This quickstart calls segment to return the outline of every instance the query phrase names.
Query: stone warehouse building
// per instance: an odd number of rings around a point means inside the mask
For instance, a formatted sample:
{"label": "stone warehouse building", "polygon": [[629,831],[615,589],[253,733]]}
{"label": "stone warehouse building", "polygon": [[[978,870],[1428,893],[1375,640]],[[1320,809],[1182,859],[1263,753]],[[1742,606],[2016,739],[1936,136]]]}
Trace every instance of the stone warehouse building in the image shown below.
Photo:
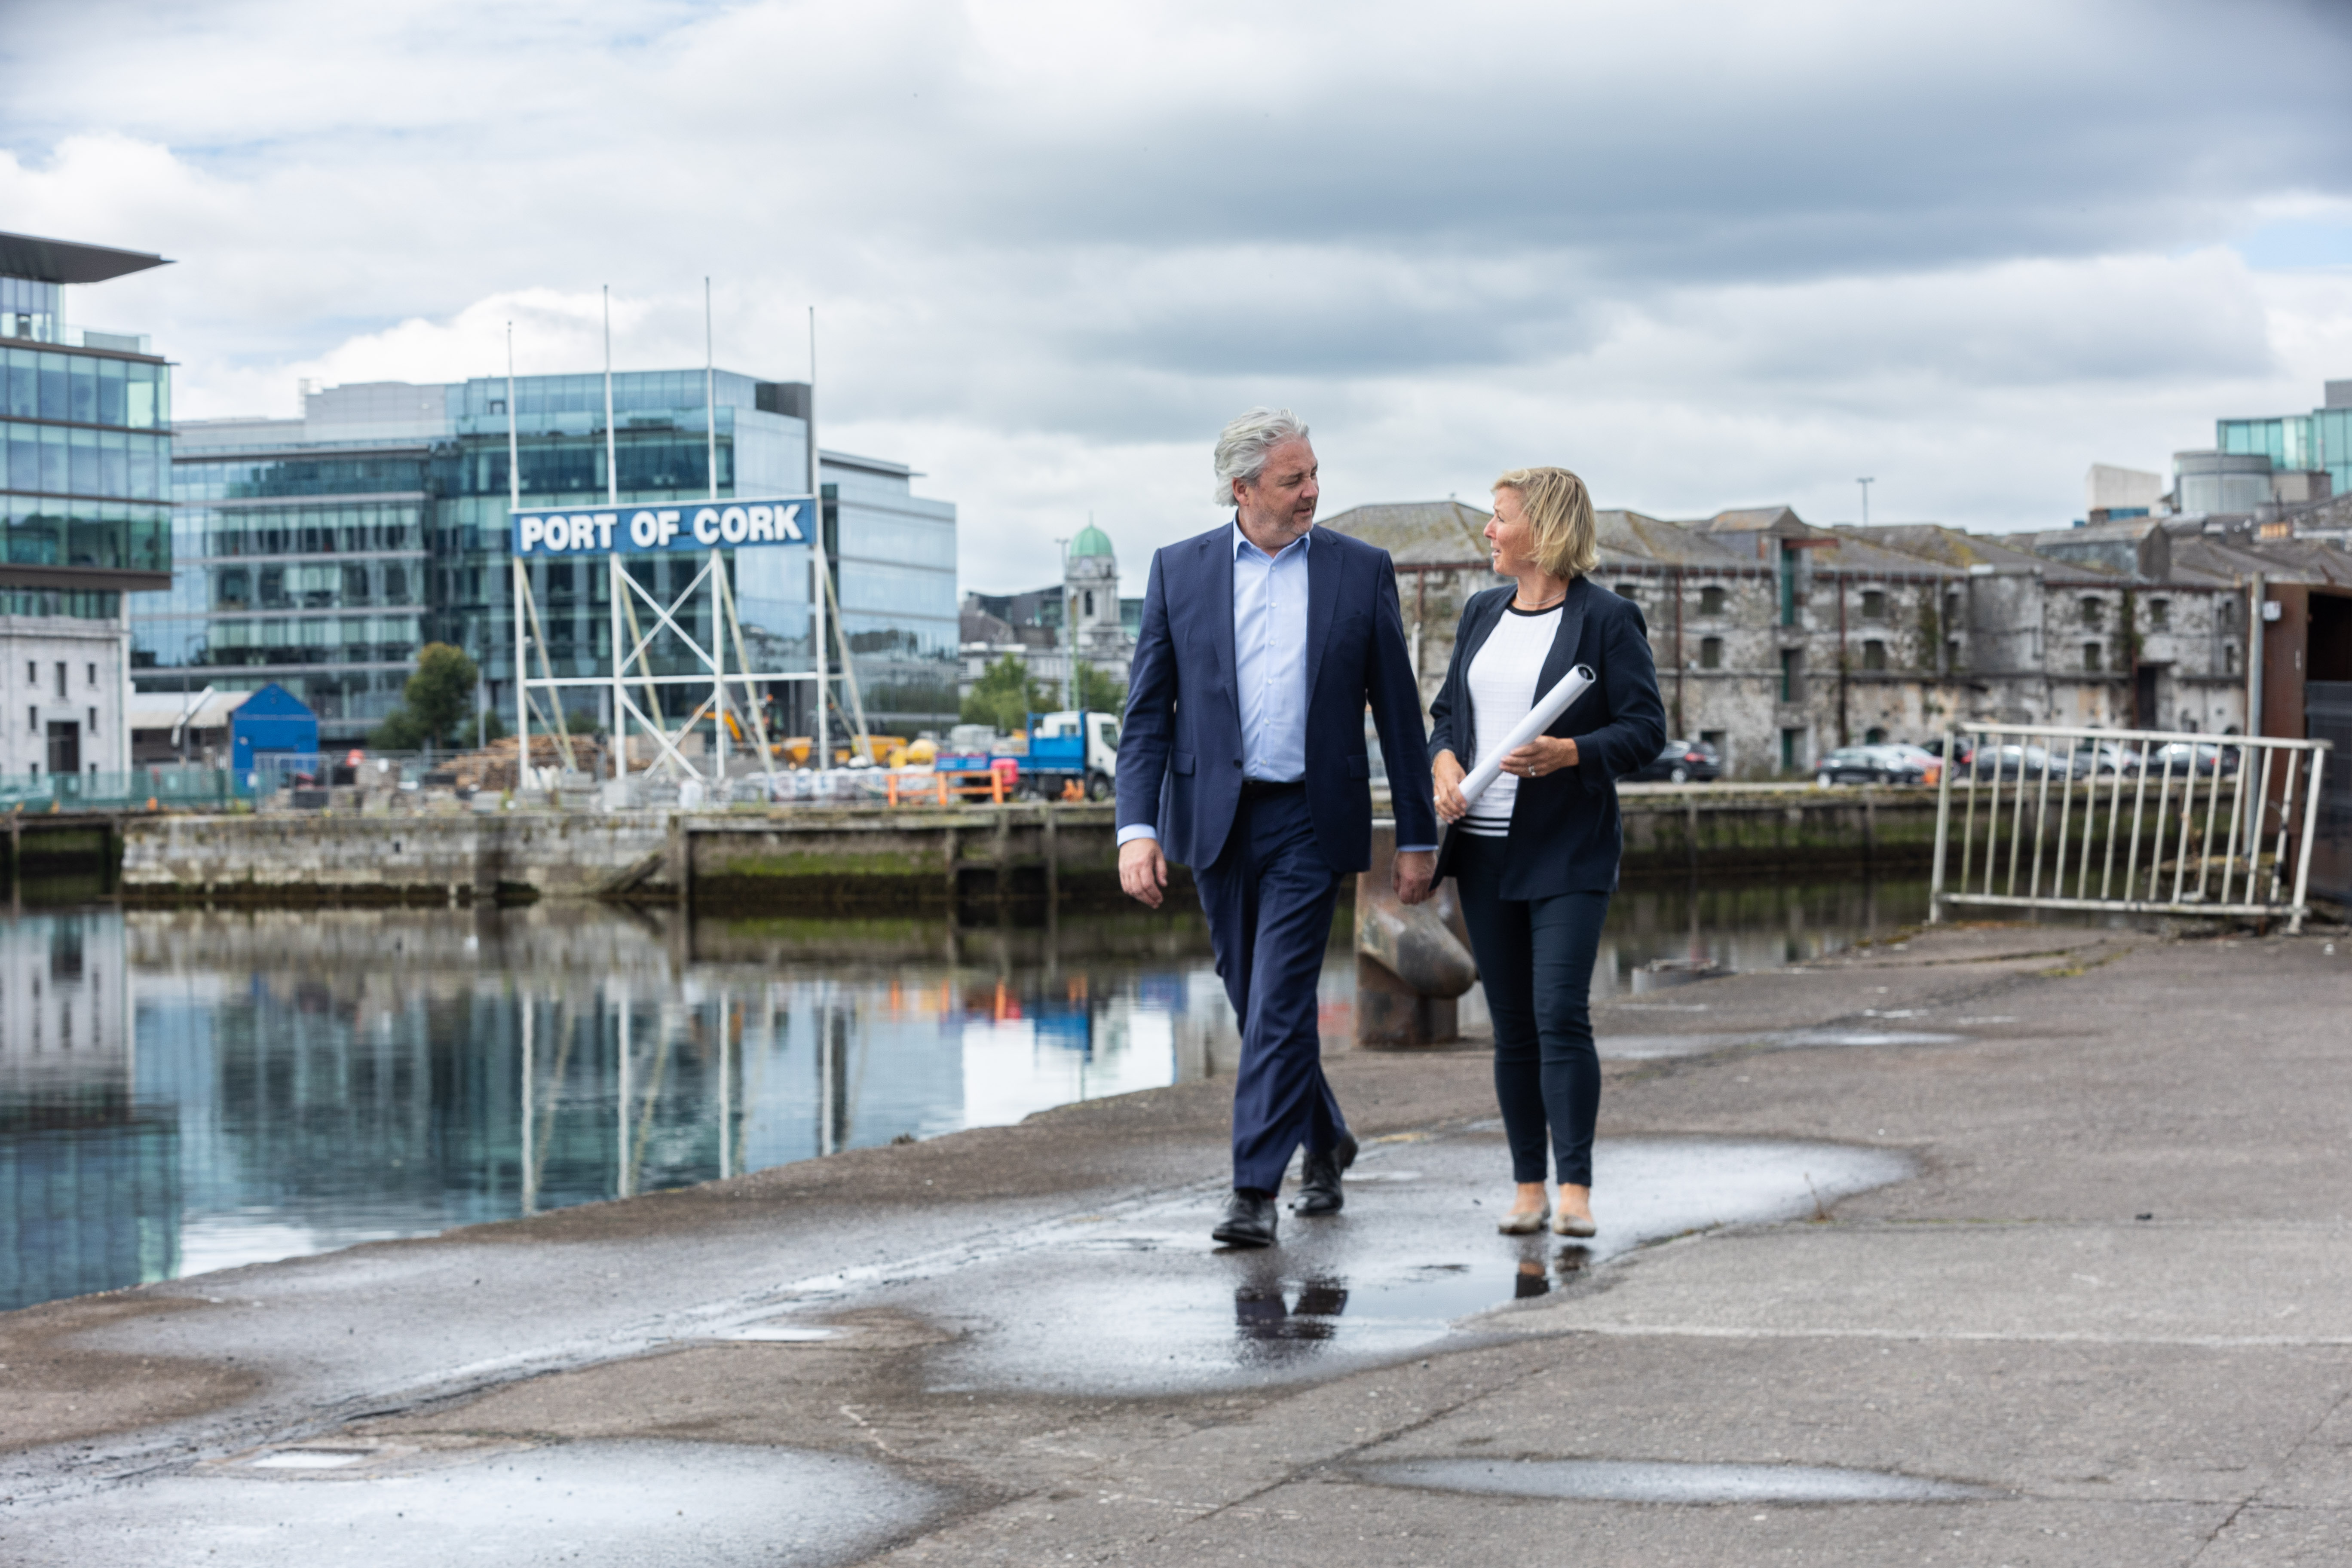
{"label": "stone warehouse building", "polygon": [[[1601,513],[1597,584],[1641,605],[1649,628],[1673,733],[1716,743],[1735,777],[1802,773],[1839,744],[1930,738],[1961,720],[2234,732],[2244,727],[2249,575],[2194,547],[2179,564],[2134,540],[2062,553],[1928,524],[1817,529],[1783,506],[1676,522],[1618,510]],[[1484,511],[1454,501],[1362,506],[1329,518],[1328,526],[1389,549],[1398,566],[1403,613],[1425,702],[1444,679],[1463,599],[1496,581],[1485,562]]]}

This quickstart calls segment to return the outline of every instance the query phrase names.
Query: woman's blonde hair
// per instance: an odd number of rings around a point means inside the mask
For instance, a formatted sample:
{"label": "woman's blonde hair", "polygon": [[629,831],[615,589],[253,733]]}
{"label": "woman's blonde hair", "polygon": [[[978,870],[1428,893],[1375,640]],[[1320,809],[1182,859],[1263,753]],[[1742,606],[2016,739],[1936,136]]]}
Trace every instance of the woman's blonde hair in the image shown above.
{"label": "woman's blonde hair", "polygon": [[1573,472],[1556,467],[1518,468],[1503,474],[1494,484],[1493,489],[1511,489],[1518,497],[1534,538],[1533,558],[1545,572],[1559,578],[1573,578],[1589,574],[1598,561],[1597,525],[1586,484]]}

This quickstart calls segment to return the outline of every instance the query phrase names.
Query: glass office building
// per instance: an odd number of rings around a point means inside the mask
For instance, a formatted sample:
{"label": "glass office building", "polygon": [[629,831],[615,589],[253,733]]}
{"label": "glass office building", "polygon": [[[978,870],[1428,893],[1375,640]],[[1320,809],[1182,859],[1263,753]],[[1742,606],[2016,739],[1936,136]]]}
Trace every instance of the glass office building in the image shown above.
{"label": "glass office building", "polygon": [[320,719],[322,745],[355,744],[396,705],[420,645],[426,589],[429,447],[422,441],[315,445],[298,439],[303,421],[209,421],[184,426],[173,465],[173,575],[168,592],[138,595],[132,602],[133,676],[142,692],[249,691],[276,681],[310,707]]}
{"label": "glass office building", "polygon": [[0,774],[55,774],[121,770],[129,766],[128,692],[122,638],[124,595],[170,581],[171,377],[142,336],[74,327],[66,320],[66,289],[165,264],[161,257],[26,236],[0,234],[0,529],[5,529],[5,559],[0,559]]}
{"label": "glass office building", "polygon": [[[510,725],[514,704],[508,382],[500,376],[432,387],[381,383],[309,394],[303,420],[218,422],[185,429],[174,469],[179,565],[171,593],[141,595],[131,606],[142,689],[246,689],[276,679],[312,704],[329,744],[356,743],[392,708],[423,641],[462,647],[484,670],[486,701]],[[870,725],[884,733],[940,728],[955,721],[955,511],[952,504],[913,496],[907,466],[823,452],[825,524],[844,626]],[[623,505],[805,492],[807,387],[717,372],[713,428],[701,370],[615,374],[613,444]],[[605,504],[604,378],[587,374],[518,378],[513,388],[521,497],[526,509]],[[812,552],[790,546],[721,552],[754,668],[788,673],[812,668]],[[534,558],[527,568],[550,670],[560,677],[609,676],[612,605],[605,557]],[[622,557],[625,570],[667,605],[708,564],[707,550]],[[775,683],[769,721],[781,733],[807,734],[814,723],[806,682]],[[699,664],[673,634],[659,631],[648,652],[656,674],[691,674]],[[707,646],[713,607],[707,584],[674,614],[680,628]],[[567,694],[572,708],[609,722],[609,688],[584,686]],[[659,689],[666,708],[682,717],[708,693],[685,685]],[[624,598],[639,633],[657,630],[651,610]]]}
{"label": "glass office building", "polygon": [[2329,474],[2332,492],[2340,496],[2352,489],[2352,382],[2327,383],[2326,405],[2305,415],[2216,420],[2216,447],[2223,454],[2268,456],[2274,471],[2325,470]]}

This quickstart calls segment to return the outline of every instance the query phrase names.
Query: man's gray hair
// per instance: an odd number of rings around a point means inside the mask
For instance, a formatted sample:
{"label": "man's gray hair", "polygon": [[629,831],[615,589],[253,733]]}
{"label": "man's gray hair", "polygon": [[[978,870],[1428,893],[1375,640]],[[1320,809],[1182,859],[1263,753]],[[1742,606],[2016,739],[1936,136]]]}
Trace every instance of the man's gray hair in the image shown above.
{"label": "man's gray hair", "polygon": [[1309,430],[1290,410],[1255,406],[1225,426],[1214,448],[1214,466],[1217,478],[1216,503],[1222,507],[1233,505],[1232,483],[1236,480],[1255,481],[1264,470],[1272,448],[1289,440],[1307,438]]}

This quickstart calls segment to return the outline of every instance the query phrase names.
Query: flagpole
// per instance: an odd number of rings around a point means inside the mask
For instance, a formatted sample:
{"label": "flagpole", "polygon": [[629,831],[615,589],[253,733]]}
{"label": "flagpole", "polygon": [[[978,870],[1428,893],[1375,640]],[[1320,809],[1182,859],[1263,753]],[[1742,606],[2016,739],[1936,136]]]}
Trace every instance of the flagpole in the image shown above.
{"label": "flagpole", "polygon": [[827,710],[828,690],[826,601],[829,592],[830,577],[824,537],[819,453],[814,411],[816,375],[816,324],[814,305],[809,306],[810,378],[806,411],[806,461],[814,525],[812,534],[814,573],[812,592],[814,635],[814,667],[816,697],[815,762],[820,772],[830,769],[830,751]]}
{"label": "flagpole", "polygon": [[[723,670],[726,602],[723,552],[715,548],[711,551],[711,662],[714,682],[712,698],[716,764],[714,784],[724,789],[727,776],[727,700]],[[707,480],[709,500],[715,505],[718,498],[717,486],[715,425],[715,341],[712,321],[710,280],[706,275],[706,400]]]}
{"label": "flagpole", "polygon": [[[523,603],[523,581],[527,568],[519,555],[512,562],[514,666],[512,672],[515,686],[518,750],[517,791],[522,789],[529,760],[528,696],[524,683],[528,658]],[[509,528],[513,514],[520,510],[519,426],[516,404],[512,328],[508,322],[508,388],[507,409],[509,424]]]}

